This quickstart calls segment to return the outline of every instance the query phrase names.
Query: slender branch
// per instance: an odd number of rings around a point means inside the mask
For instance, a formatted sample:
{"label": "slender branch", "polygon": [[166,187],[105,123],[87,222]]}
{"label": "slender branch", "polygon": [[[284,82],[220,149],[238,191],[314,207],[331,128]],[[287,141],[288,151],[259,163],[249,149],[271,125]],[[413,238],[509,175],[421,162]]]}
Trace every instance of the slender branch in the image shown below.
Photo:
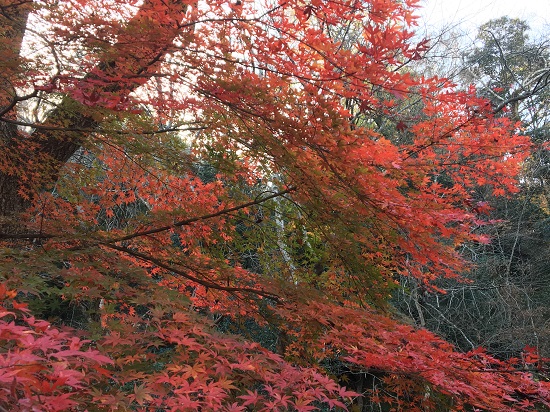
{"label": "slender branch", "polygon": [[[505,369],[475,368],[452,367],[456,371],[480,373],[505,374],[530,373],[539,373],[546,372],[550,369],[542,367],[541,369],[537,368]],[[420,376],[424,373],[432,371],[439,370],[435,368],[426,368],[420,369],[416,368],[413,370],[398,371],[398,370],[378,368],[371,367],[366,370],[350,371],[351,374],[366,373],[378,373],[405,376]]]}
{"label": "slender branch", "polygon": [[122,237],[112,239],[105,241],[108,243],[114,243],[129,240],[134,238],[158,233],[170,230],[178,227],[185,226],[198,221],[205,220],[243,209],[251,206],[260,204],[268,200],[287,194],[296,190],[296,187],[291,187],[287,189],[249,202],[225,209],[209,214],[190,218],[179,221],[173,224],[151,229],[133,233]]}
{"label": "slender branch", "polygon": [[103,130],[100,128],[88,128],[70,127],[52,126],[21,121],[4,118],[0,118],[1,121],[19,126],[28,127],[38,130],[49,131],[77,132],[82,133],[108,133],[120,135],[150,135],[173,132],[194,131],[201,131],[208,128],[205,126],[175,127],[146,131],[135,131],[113,130]]}
{"label": "slender branch", "polygon": [[59,237],[61,236],[59,235],[44,233],[36,232],[38,233],[16,233],[12,234],[6,233],[0,233],[0,239],[49,239]]}
{"label": "slender branch", "polygon": [[479,373],[495,373],[500,374],[500,373],[504,374],[527,373],[545,373],[550,371],[550,368],[533,368],[511,369],[467,369],[467,371]]}
{"label": "slender branch", "polygon": [[0,117],[4,116],[7,113],[13,109],[17,104],[18,103],[32,98],[37,96],[38,94],[38,90],[34,90],[33,92],[27,95],[21,96],[14,96],[11,101],[4,109],[0,110]]}
{"label": "slender branch", "polygon": [[238,292],[254,294],[260,296],[278,301],[281,299],[278,296],[265,290],[245,287],[237,287],[223,286],[213,282],[198,278],[184,271],[167,264],[159,259],[125,247],[106,242],[101,242],[100,245],[108,248],[113,249],[146,262],[152,263],[158,267],[162,268],[207,288],[229,292]]}
{"label": "slender branch", "polygon": [[512,69],[509,67],[508,62],[505,55],[503,50],[502,49],[500,42],[496,37],[494,33],[490,30],[482,30],[490,34],[497,47],[499,51],[500,58],[502,63],[506,69],[510,74],[516,83],[525,91],[525,89],[523,85],[520,81],[518,81],[517,77]]}
{"label": "slender branch", "polygon": [[438,136],[439,137],[432,139],[428,144],[421,145],[413,150],[409,150],[405,157],[401,160],[405,161],[417,154],[421,152],[431,146],[438,144],[442,140],[452,136],[455,133],[459,131],[475,118],[476,118],[475,114],[470,116],[464,121],[460,123],[456,126]]}
{"label": "slender branch", "polygon": [[[99,245],[122,252],[126,254],[155,265],[203,286],[209,288],[233,293],[240,292],[253,294],[278,301],[280,300],[278,296],[272,293],[259,289],[243,287],[237,287],[223,286],[213,282],[201,279],[168,264],[159,259],[131,249],[123,246],[116,245],[115,243],[143,236],[154,234],[190,224],[198,221],[212,218],[243,209],[289,193],[296,190],[295,186],[288,189],[239,205],[221,210],[217,212],[183,220],[170,225],[144,231],[138,232],[119,238],[98,242],[94,245]],[[0,239],[15,239],[56,238],[62,235],[42,233],[24,233],[12,234],[0,233]]]}
{"label": "slender branch", "polygon": [[513,96],[499,104],[496,108],[493,109],[493,113],[495,114],[501,111],[508,105],[519,101],[524,100],[534,95],[541,90],[547,86],[550,82],[550,67],[546,72],[542,73],[537,80],[535,85],[532,89],[520,94]]}
{"label": "slender branch", "polygon": [[[132,239],[138,237],[145,236],[170,230],[179,227],[189,225],[195,222],[216,217],[243,209],[251,206],[260,204],[268,200],[285,195],[296,190],[294,186],[285,190],[274,193],[268,196],[256,199],[252,201],[229,208],[224,209],[210,214],[198,216],[179,221],[173,224],[151,229],[133,233],[125,236],[106,240],[99,243],[115,243]],[[63,236],[60,234],[44,233],[38,232],[32,233],[12,233],[14,234],[0,232],[0,239],[44,239],[59,238]]]}

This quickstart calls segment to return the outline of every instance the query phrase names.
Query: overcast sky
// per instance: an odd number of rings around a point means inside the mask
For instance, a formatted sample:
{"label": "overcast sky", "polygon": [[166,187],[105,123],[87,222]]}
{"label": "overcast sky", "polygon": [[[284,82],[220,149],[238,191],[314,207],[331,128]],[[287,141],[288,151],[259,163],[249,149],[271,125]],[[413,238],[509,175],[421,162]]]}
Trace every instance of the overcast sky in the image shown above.
{"label": "overcast sky", "polygon": [[481,24],[491,19],[500,17],[504,15],[521,18],[527,21],[533,29],[539,32],[543,31],[546,25],[547,32],[549,32],[550,26],[550,0],[421,0],[422,9],[419,11],[422,17],[421,26],[428,25],[426,26],[434,28],[445,26],[460,24],[463,28],[473,30]]}

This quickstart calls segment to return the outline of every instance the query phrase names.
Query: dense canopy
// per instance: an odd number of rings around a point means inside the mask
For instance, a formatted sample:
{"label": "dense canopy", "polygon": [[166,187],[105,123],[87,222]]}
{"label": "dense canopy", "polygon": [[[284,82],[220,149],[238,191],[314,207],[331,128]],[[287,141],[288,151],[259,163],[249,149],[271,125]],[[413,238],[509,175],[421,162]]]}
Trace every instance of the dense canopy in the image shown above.
{"label": "dense canopy", "polygon": [[[456,250],[459,244],[489,242],[474,230],[488,223],[486,204],[475,197],[480,187],[498,197],[516,191],[517,175],[531,143],[508,118],[494,115],[491,103],[477,96],[474,88],[460,92],[446,79],[422,77],[409,67],[428,49],[428,42],[414,40],[414,0],[273,1],[99,0],[28,1],[1,0],[0,139],[0,280],[0,411],[44,410],[297,411],[344,409],[369,401],[406,410],[462,409],[465,405],[495,411],[550,405],[549,385],[534,374],[543,361],[530,349],[520,358],[501,361],[479,349],[463,354],[429,331],[414,328],[387,303],[401,275],[416,279],[425,291],[437,291],[436,278],[459,278],[468,265]],[[357,375],[370,376],[370,387],[357,384]]]}

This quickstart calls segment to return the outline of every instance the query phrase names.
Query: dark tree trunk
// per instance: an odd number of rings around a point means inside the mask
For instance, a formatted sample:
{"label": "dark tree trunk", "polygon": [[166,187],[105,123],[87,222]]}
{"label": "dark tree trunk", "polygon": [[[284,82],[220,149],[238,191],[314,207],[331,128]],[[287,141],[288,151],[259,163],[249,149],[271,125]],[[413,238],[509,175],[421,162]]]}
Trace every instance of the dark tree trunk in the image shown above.
{"label": "dark tree trunk", "polygon": [[[0,77],[0,148],[4,153],[0,155],[0,227],[6,235],[5,222],[27,208],[34,191],[51,187],[57,179],[61,168],[98,127],[100,116],[92,116],[93,107],[82,106],[67,96],[50,114],[45,125],[36,125],[35,130],[30,136],[25,136],[18,132],[17,119],[17,104],[25,98],[16,95],[15,87],[11,86],[10,75],[16,73],[13,68],[18,66],[11,63],[12,72]],[[153,0],[146,0],[137,14],[127,25],[128,30],[137,27],[141,37],[136,44],[126,41],[116,44],[105,55],[105,60],[99,63],[93,71],[82,79],[83,86],[91,89],[100,96],[115,94],[127,96],[142,84],[141,80],[157,68],[165,54],[171,50],[173,40],[181,30],[179,24],[185,13],[186,6],[178,1],[164,2]],[[18,61],[21,45],[32,1],[21,6],[5,7],[0,8],[0,23],[4,25],[9,41],[0,47],[0,51]],[[21,185],[25,180],[26,166],[36,163],[45,170],[41,175],[39,183],[35,180],[30,189]],[[166,13],[173,21],[169,24],[160,22],[158,27],[151,27],[148,16],[152,10],[157,10],[160,3],[166,8]],[[123,67],[125,77],[131,80],[122,84],[116,80],[111,83],[106,80],[102,86],[87,84],[87,80],[108,79],[113,76],[120,80],[122,70],[119,66]],[[27,149],[22,153],[18,152],[21,141]],[[142,27],[149,27],[144,33]],[[165,35],[159,37],[159,31]]]}
{"label": "dark tree trunk", "polygon": [[[20,62],[20,53],[28,17],[32,7],[32,1],[21,2],[2,4],[0,11],[0,24],[3,30],[0,52],[4,61],[0,63],[0,70],[2,74],[0,78],[0,111],[2,115],[0,119],[0,150],[5,151],[0,158],[6,164],[10,158],[11,143],[18,137],[17,125],[3,121],[16,118],[16,91],[12,84],[11,77],[15,68]],[[23,211],[28,206],[28,202],[19,193],[19,176],[0,169],[0,228],[5,225],[5,217]],[[0,164],[5,168],[13,165]]]}

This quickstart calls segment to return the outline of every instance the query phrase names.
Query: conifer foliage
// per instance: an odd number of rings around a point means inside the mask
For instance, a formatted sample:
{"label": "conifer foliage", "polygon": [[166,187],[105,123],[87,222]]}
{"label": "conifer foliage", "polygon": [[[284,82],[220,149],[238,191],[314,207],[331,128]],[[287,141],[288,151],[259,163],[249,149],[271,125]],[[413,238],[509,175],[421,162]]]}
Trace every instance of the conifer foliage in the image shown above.
{"label": "conifer foliage", "polygon": [[[474,96],[476,91],[458,92],[445,79],[417,77],[406,64],[421,57],[428,43],[413,43],[414,0],[270,1],[104,0],[0,1],[0,142],[0,281],[0,411],[108,410],[227,411],[346,410],[359,396],[403,410],[461,409],[467,406],[489,410],[525,410],[550,403],[549,384],[536,376],[545,366],[533,351],[505,362],[478,350],[464,354],[429,332],[401,323],[386,302],[399,276],[412,276],[429,290],[438,277],[458,277],[465,266],[455,248],[465,242],[486,242],[472,231],[484,222],[483,204],[476,202],[475,187],[483,186],[498,196],[515,191],[515,176],[530,144],[506,118],[494,118],[487,102]],[[347,388],[358,374],[377,376],[371,388]]]}

